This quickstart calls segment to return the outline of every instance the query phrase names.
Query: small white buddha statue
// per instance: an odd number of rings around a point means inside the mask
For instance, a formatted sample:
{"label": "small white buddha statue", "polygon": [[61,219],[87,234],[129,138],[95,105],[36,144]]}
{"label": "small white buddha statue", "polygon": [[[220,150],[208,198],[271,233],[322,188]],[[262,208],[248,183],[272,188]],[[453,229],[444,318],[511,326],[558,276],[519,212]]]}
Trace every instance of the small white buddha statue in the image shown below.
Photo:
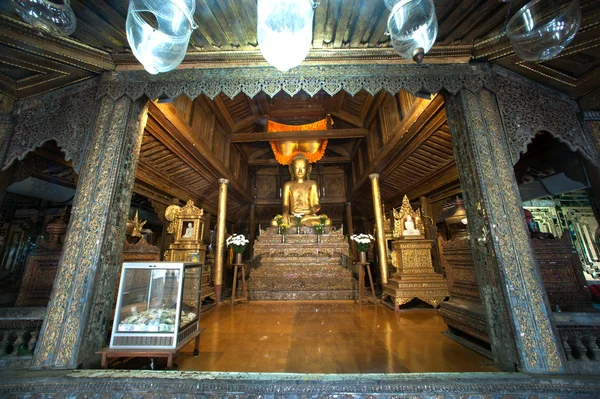
{"label": "small white buddha statue", "polygon": [[403,236],[420,236],[421,234],[420,230],[419,230],[415,227],[415,223],[410,215],[407,215],[404,224]]}
{"label": "small white buddha statue", "polygon": [[182,237],[183,238],[193,238],[194,232],[193,222],[189,222],[184,234]]}

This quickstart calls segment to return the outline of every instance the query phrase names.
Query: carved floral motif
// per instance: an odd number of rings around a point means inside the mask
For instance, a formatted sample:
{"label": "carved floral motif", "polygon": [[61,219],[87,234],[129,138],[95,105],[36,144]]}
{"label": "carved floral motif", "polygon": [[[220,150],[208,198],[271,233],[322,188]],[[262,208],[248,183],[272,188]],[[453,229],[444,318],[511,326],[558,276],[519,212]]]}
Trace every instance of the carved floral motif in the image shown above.
{"label": "carved floral motif", "polygon": [[518,161],[522,153],[526,152],[527,146],[538,132],[543,131],[550,133],[561,141],[568,145],[571,150],[575,151],[579,150],[590,160],[600,165],[600,155],[596,152],[584,133],[576,114],[577,110],[576,104],[567,96],[533,82],[501,68],[493,68],[493,86],[501,112],[511,159],[513,165]]}
{"label": "carved floral motif", "polygon": [[12,139],[9,146],[4,169],[17,159],[23,160],[26,154],[48,141],[55,140],[65,153],[65,159],[72,161],[75,172],[79,174],[88,138],[96,112],[96,96],[98,79],[91,79],[85,82],[32,99],[20,102],[20,113],[17,119]]}
{"label": "carved floral motif", "polygon": [[262,91],[271,97],[283,90],[291,96],[302,90],[312,96],[321,90],[331,95],[343,90],[352,95],[364,90],[373,95],[382,90],[386,90],[392,94],[404,89],[414,94],[420,91],[435,93],[444,89],[453,94],[464,88],[477,91],[491,82],[490,68],[486,65],[435,65],[435,68],[425,68],[415,65],[379,65],[375,66],[371,65],[346,65],[300,66],[284,73],[270,67],[202,69],[179,69],[167,74],[149,75],[144,71],[123,71],[103,75],[103,81],[97,96],[107,95],[115,99],[125,95],[134,100],[143,96],[153,99],[163,95],[174,97],[184,94],[193,99],[202,94],[212,99],[222,92],[231,98],[242,92],[251,97]]}

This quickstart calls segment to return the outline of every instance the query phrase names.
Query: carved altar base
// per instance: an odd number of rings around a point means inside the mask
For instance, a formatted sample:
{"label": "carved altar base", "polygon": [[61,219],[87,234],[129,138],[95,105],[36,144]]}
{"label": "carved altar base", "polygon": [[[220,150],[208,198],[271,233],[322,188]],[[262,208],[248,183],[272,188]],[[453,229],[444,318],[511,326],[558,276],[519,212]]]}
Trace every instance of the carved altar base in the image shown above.
{"label": "carved altar base", "polygon": [[301,234],[296,233],[296,227],[291,227],[289,232],[285,235],[284,242],[276,227],[269,227],[266,231],[262,230],[254,245],[254,254],[260,263],[259,267],[251,271],[248,282],[249,299],[254,300],[345,300],[354,299],[356,295],[356,281],[353,277],[351,271],[343,266],[343,258],[349,255],[349,245],[343,233],[332,227],[325,228],[325,234],[320,235],[320,243],[312,228],[306,227],[301,228]]}
{"label": "carved altar base", "polygon": [[389,296],[394,301],[395,310],[399,312],[399,306],[405,304],[416,297],[437,308],[444,299],[449,296],[447,281],[443,276],[435,272],[432,264],[431,253],[432,240],[418,239],[397,239],[393,244],[392,261],[397,270],[384,288],[383,299]]}

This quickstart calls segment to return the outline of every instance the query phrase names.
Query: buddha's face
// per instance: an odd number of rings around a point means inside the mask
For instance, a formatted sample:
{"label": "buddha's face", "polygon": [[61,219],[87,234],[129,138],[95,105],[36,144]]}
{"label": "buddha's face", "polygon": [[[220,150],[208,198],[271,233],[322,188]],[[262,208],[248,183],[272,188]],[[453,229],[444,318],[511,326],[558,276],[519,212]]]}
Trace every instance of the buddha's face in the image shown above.
{"label": "buddha's face", "polygon": [[307,169],[307,164],[308,163],[303,160],[298,160],[294,162],[293,166],[293,170],[294,174],[297,179],[303,179],[306,177]]}

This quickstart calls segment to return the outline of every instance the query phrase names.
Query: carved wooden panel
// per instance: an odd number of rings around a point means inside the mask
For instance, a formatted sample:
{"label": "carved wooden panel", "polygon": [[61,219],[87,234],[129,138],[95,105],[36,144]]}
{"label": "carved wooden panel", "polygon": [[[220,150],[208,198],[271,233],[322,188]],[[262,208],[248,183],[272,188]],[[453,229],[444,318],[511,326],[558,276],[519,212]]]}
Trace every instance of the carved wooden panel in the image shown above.
{"label": "carved wooden panel", "polygon": [[221,129],[219,128],[220,129],[215,129],[213,135],[213,153],[218,159],[222,159],[224,158],[225,148],[225,138]]}
{"label": "carved wooden panel", "polygon": [[274,199],[278,198],[278,185],[277,181],[279,176],[273,175],[260,175],[256,177],[256,195],[258,199]]}
{"label": "carved wooden panel", "polygon": [[326,198],[327,202],[335,201],[344,202],[346,197],[345,181],[344,174],[324,174],[322,177],[322,194],[324,201]]}
{"label": "carved wooden panel", "polygon": [[394,129],[400,123],[401,117],[400,112],[396,103],[391,95],[388,95],[389,99],[383,103],[382,107],[378,111],[380,123],[380,128],[383,139],[386,141],[393,135]]}
{"label": "carved wooden panel", "polygon": [[49,250],[44,253],[36,254],[32,254],[29,258],[26,266],[25,273],[15,306],[47,306],[55,279],[59,261],[62,250]]}

